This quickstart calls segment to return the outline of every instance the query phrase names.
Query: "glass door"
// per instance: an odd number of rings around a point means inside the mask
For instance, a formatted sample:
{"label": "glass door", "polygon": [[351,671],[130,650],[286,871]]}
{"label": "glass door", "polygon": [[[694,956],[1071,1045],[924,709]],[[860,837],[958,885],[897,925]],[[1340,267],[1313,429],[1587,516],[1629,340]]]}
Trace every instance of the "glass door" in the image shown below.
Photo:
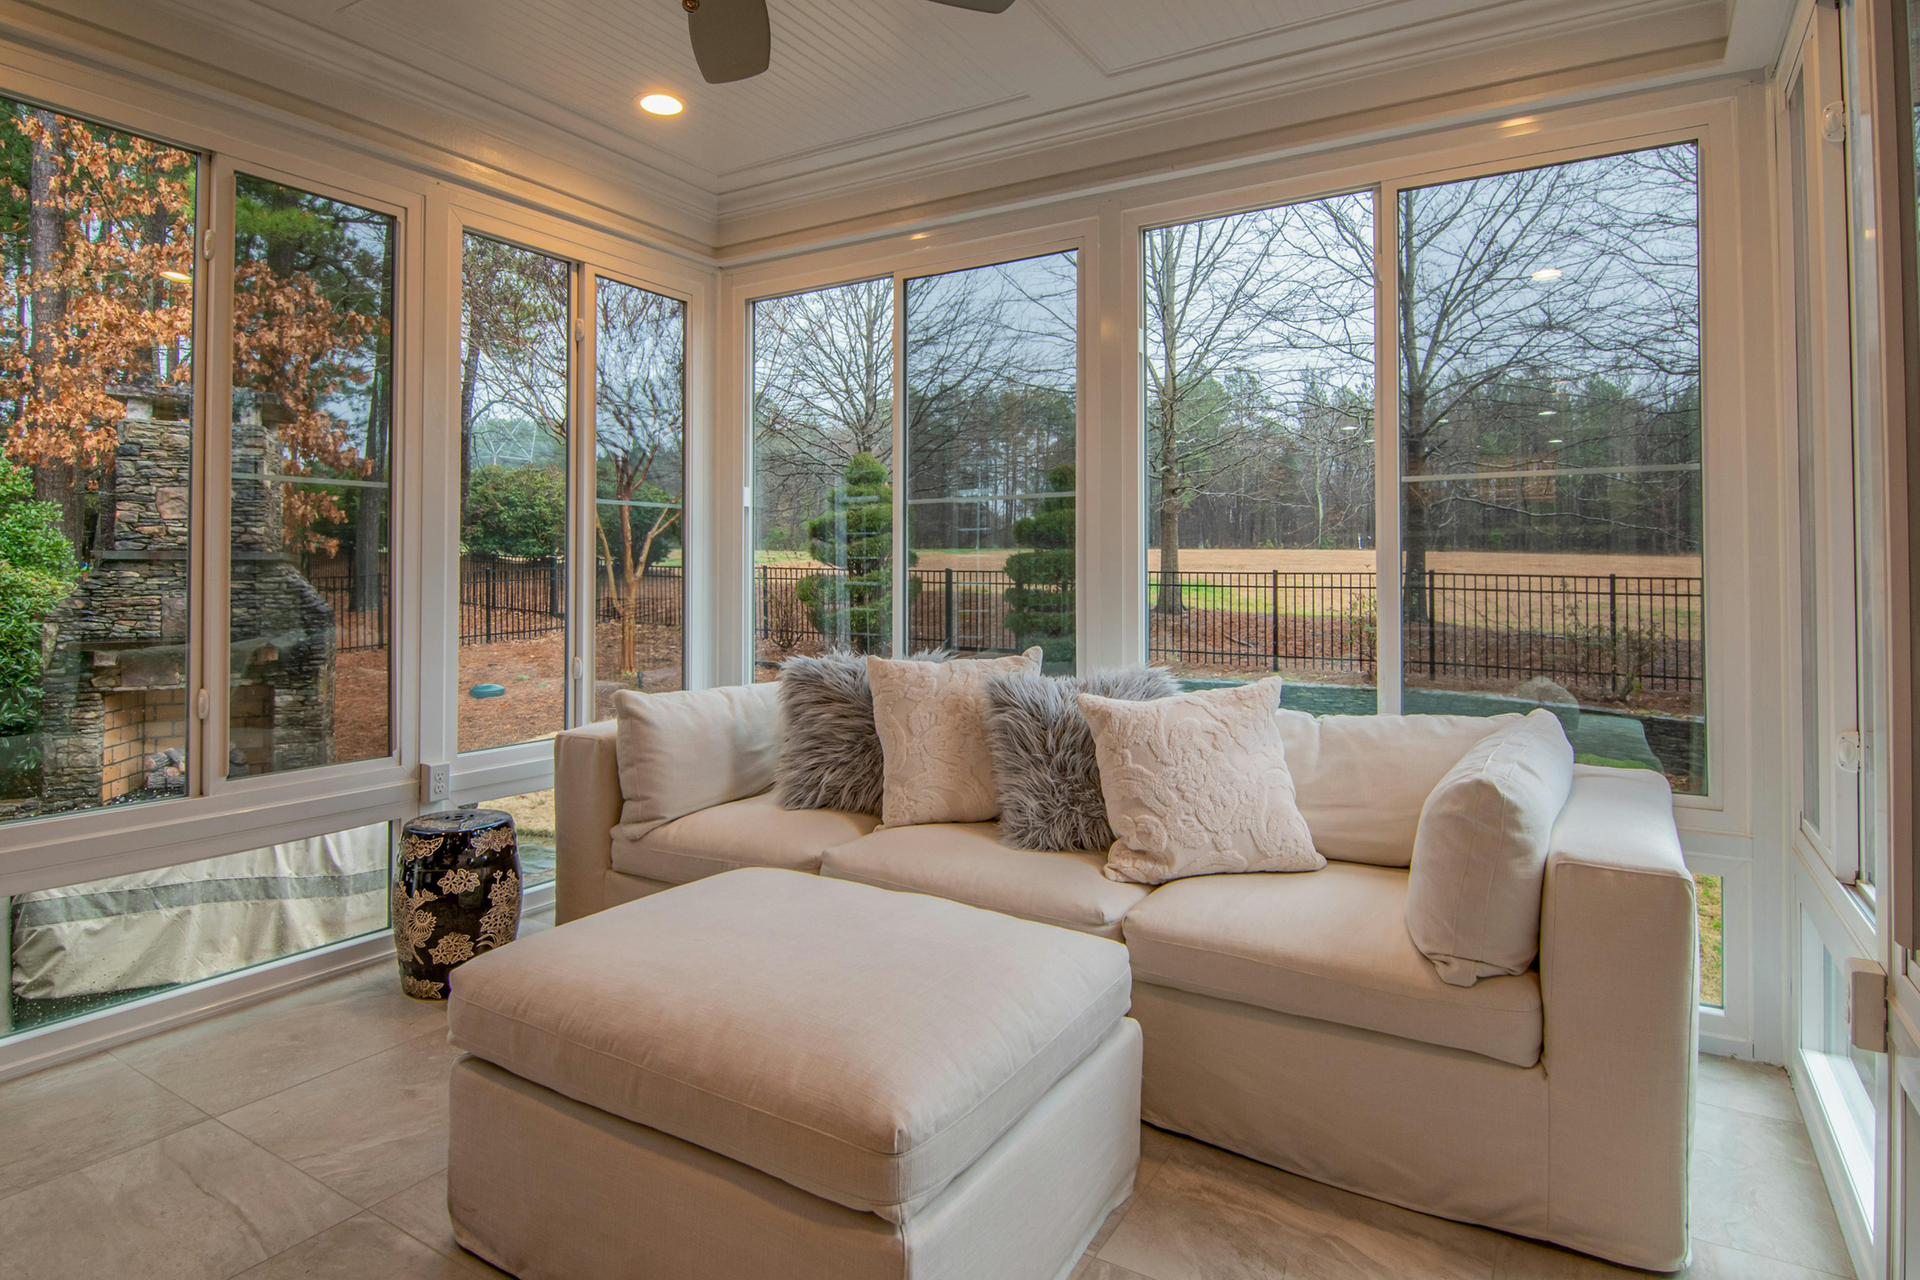
{"label": "glass door", "polygon": [[1814,1144],[1857,1269],[1884,1273],[1891,1077],[1883,1039],[1875,1038],[1885,1010],[1856,1003],[1856,971],[1878,972],[1885,955],[1880,897],[1889,839],[1886,773],[1888,624],[1885,416],[1879,389],[1882,361],[1873,103],[1864,57],[1872,14],[1852,2],[1839,9],[1813,8],[1784,85],[1783,157],[1792,224],[1798,500],[1798,658],[1802,764],[1798,790],[1794,979],[1797,1037],[1790,1061]]}

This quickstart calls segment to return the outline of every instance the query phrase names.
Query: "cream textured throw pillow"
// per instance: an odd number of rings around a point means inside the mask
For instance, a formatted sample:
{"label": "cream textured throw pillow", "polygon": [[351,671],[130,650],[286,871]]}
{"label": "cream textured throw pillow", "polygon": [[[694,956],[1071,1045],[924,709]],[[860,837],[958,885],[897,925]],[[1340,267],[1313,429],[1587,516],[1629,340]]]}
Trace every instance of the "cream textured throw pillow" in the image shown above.
{"label": "cream textured throw pillow", "polygon": [[884,756],[881,817],[884,827],[992,821],[1000,812],[986,721],[986,683],[994,674],[1040,673],[1042,650],[1035,646],[1019,656],[938,663],[867,657],[867,671],[874,704],[874,719]]}
{"label": "cream textured throw pillow", "polygon": [[1148,702],[1121,701],[1082,693],[1078,700],[1093,735],[1107,814],[1116,836],[1104,874],[1115,881],[1156,884],[1183,877],[1230,872],[1311,871],[1326,865],[1299,810],[1276,717],[1282,681],[1276,680]]}
{"label": "cream textured throw pillow", "polygon": [[1474,986],[1480,977],[1524,973],[1538,952],[1542,897],[1551,831],[1571,791],[1574,754],[1559,719],[1543,708],[1501,728],[1470,748],[1434,789],[1423,808],[1415,840],[1406,903],[1407,928],[1415,946],[1433,962],[1442,980],[1454,986]]}

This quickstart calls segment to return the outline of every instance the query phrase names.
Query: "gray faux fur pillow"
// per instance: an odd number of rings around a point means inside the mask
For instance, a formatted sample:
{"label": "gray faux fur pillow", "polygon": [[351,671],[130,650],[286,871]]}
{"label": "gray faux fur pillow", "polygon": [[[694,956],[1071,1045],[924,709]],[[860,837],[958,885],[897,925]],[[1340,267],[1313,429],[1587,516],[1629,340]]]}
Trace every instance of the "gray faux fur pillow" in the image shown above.
{"label": "gray faux fur pillow", "polygon": [[[783,661],[779,695],[785,722],[784,739],[776,774],[776,797],[785,809],[828,809],[880,815],[884,788],[884,757],[875,722],[865,654],[836,649],[818,657],[796,656]],[[946,661],[946,650],[912,654],[913,660]]]}
{"label": "gray faux fur pillow", "polygon": [[997,676],[987,683],[987,727],[992,752],[995,784],[1001,801],[1000,842],[1012,848],[1049,851],[1085,849],[1106,852],[1115,840],[1105,807],[1093,738],[1076,700],[1080,692],[1121,700],[1146,701],[1178,695],[1179,685],[1163,668],[1137,668],[1066,678],[1014,675]]}

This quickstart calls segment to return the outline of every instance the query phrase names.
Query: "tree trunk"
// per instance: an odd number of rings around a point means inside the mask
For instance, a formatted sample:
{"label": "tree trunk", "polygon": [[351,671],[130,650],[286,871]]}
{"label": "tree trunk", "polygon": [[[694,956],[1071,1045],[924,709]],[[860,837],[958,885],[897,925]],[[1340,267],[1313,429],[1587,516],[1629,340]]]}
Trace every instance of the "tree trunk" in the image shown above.
{"label": "tree trunk", "polygon": [[[382,601],[383,548],[389,492],[387,488],[360,488],[354,521],[352,609],[357,612],[377,611]],[[374,399],[369,416],[366,457],[370,465],[365,479],[384,484],[389,473],[388,450],[391,386],[390,374],[384,362],[373,380]]]}
{"label": "tree trunk", "polygon": [[[50,145],[32,145],[29,169],[29,265],[35,276],[43,280],[59,272],[64,255],[64,218],[54,198],[54,185],[59,174],[63,121],[52,112],[36,111],[32,116],[50,133]],[[33,469],[35,499],[56,504],[59,510],[59,527],[79,558],[85,554],[86,496],[81,472],[71,457],[45,457]],[[59,287],[44,287],[33,291],[30,357],[35,367],[34,400],[44,404],[55,392],[46,382],[45,371],[58,359],[60,348],[57,335],[65,320],[66,295]]]}
{"label": "tree trunk", "polygon": [[[353,557],[354,579],[352,609],[363,612],[379,609],[382,595],[382,564],[390,489],[361,489],[356,511]],[[365,479],[385,484],[390,474],[390,429],[393,391],[391,367],[392,331],[376,345],[378,363],[375,370],[365,452],[368,468]],[[384,290],[393,287],[394,237],[390,231],[382,250],[380,281]],[[390,324],[393,320],[392,307],[382,307]]]}
{"label": "tree trunk", "polygon": [[1180,472],[1175,413],[1171,404],[1162,408],[1161,439],[1161,493],[1159,511],[1161,553],[1159,585],[1153,611],[1174,616],[1185,611],[1180,573],[1179,523],[1184,487]]}
{"label": "tree trunk", "polygon": [[[1402,546],[1404,571],[1402,616],[1409,623],[1426,623],[1428,612],[1425,586],[1428,554],[1431,537],[1429,526],[1429,486],[1425,484],[1401,484],[1403,509]],[[1425,419],[1427,397],[1424,388],[1416,385],[1407,389],[1403,448],[1404,474],[1411,477],[1426,471],[1426,451],[1423,446],[1427,431]]]}
{"label": "tree trunk", "polygon": [[[633,537],[630,506],[620,505],[619,510],[622,541],[620,611],[620,653],[623,672],[637,671],[636,632],[634,612],[637,601],[637,584],[635,580]],[[624,503],[631,501],[632,489],[628,488],[620,500]]]}
{"label": "tree trunk", "polygon": [[478,340],[470,328],[467,338],[467,347],[462,366],[460,434],[461,438],[461,470],[460,489],[462,525],[470,488],[473,435],[473,414],[479,361]]}

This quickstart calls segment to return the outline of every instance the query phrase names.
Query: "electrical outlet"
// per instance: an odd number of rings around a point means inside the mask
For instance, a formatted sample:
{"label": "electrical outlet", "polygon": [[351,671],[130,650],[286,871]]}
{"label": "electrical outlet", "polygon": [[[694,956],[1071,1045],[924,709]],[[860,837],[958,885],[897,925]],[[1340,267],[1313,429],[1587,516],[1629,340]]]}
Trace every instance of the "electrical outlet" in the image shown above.
{"label": "electrical outlet", "polygon": [[450,791],[450,765],[445,763],[430,763],[420,766],[420,788],[422,801],[427,803],[444,802],[448,799]]}

